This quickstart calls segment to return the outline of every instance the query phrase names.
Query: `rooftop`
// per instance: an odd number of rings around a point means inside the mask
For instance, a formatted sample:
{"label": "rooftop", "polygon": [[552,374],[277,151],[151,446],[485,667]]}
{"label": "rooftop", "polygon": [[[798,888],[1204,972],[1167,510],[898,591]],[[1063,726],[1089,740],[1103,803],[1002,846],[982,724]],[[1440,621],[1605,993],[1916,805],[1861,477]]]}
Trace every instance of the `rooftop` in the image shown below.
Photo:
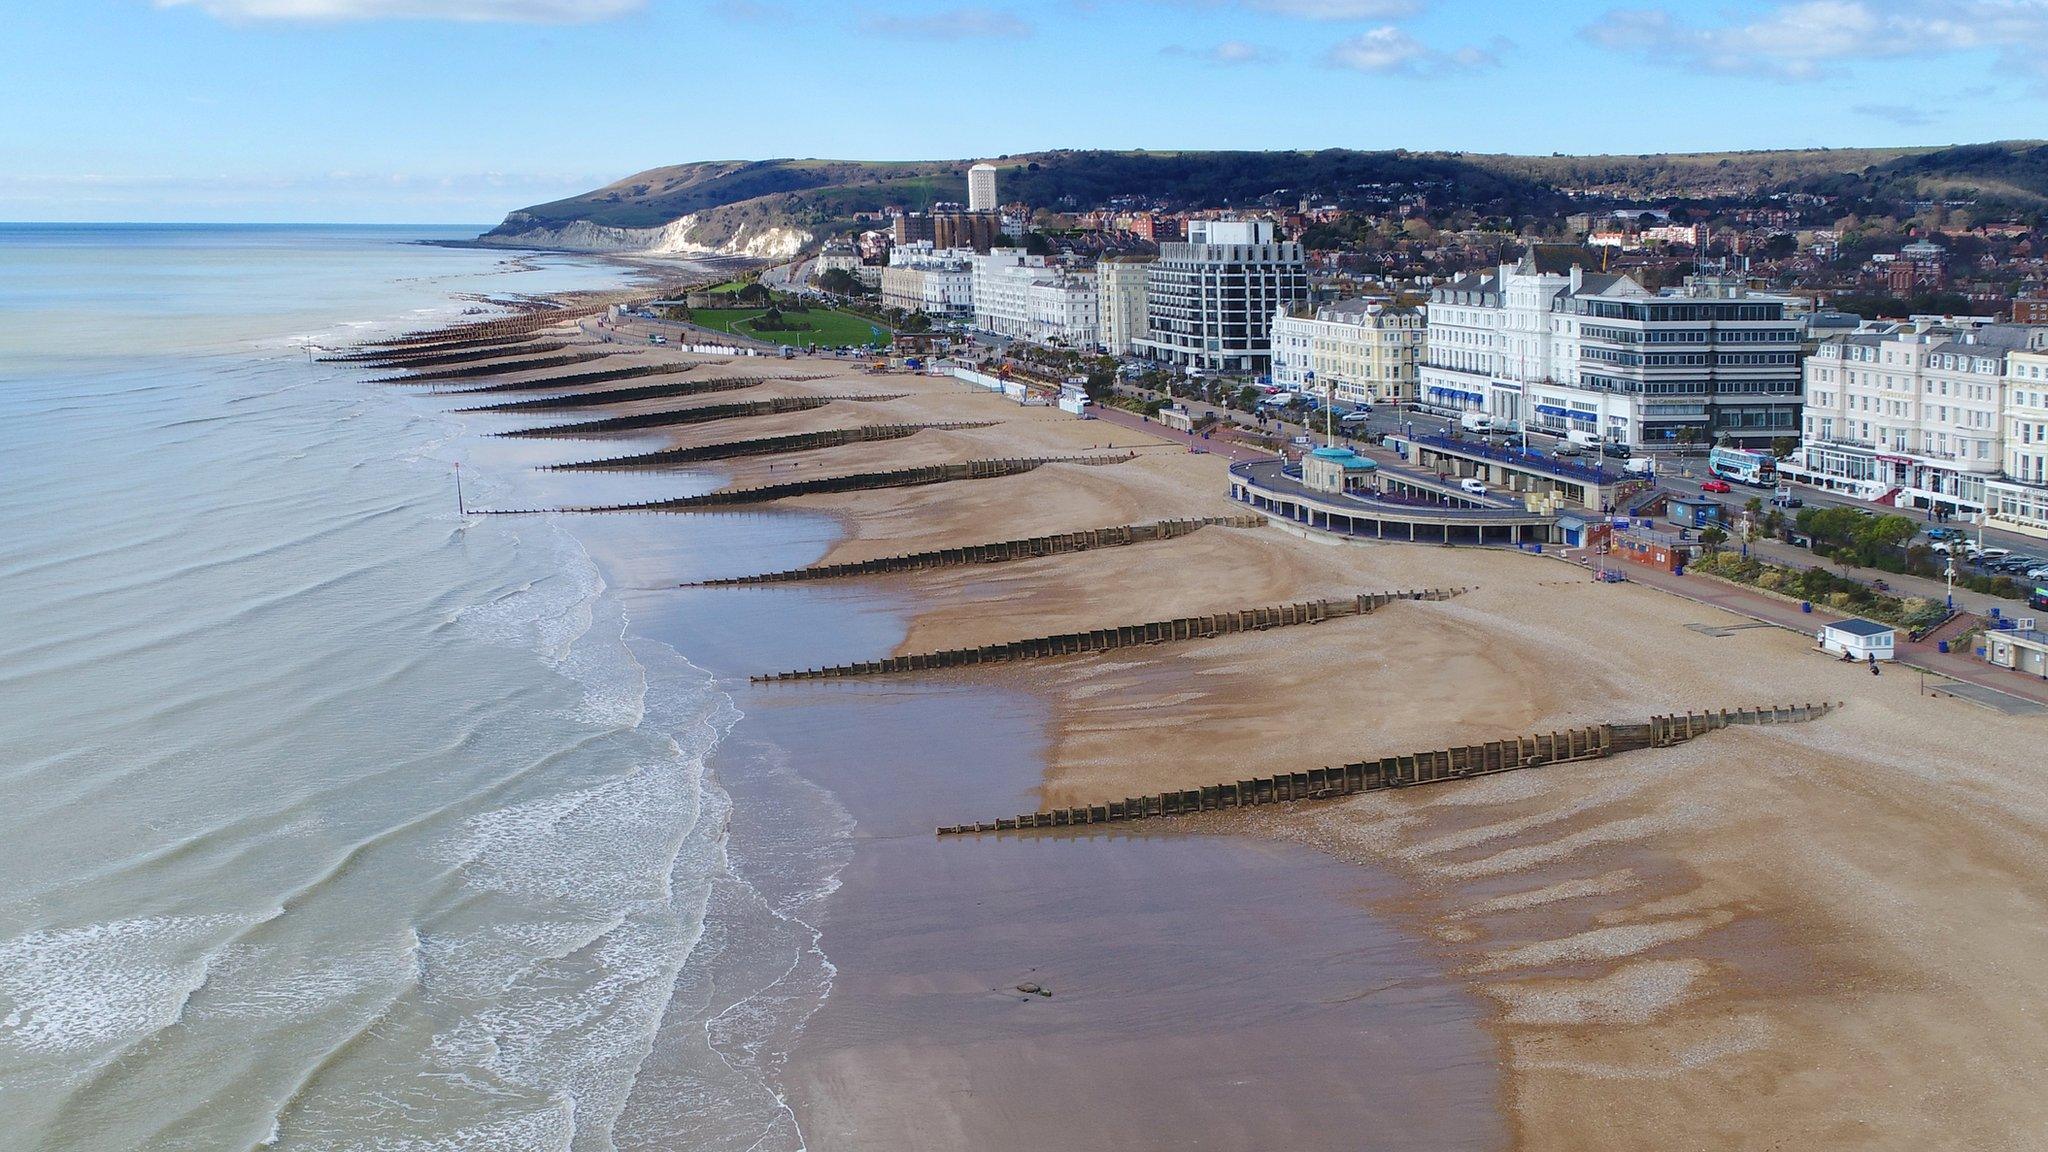
{"label": "rooftop", "polygon": [[1867,637],[1890,634],[1896,631],[1893,626],[1857,618],[1827,624],[1829,630],[1850,635]]}

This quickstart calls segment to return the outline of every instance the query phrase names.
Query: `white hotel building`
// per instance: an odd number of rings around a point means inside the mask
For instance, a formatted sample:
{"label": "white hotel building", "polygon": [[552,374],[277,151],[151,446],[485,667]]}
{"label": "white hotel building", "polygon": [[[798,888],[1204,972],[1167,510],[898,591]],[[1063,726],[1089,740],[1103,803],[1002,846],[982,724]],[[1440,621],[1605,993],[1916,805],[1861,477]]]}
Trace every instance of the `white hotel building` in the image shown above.
{"label": "white hotel building", "polygon": [[1093,271],[1078,271],[1047,263],[1046,257],[1027,254],[1021,249],[998,248],[973,259],[972,290],[976,328],[995,334],[1091,350],[1100,343],[1100,313],[1096,279]]}
{"label": "white hotel building", "polygon": [[969,315],[973,313],[973,259],[975,255],[971,250],[936,249],[928,240],[895,246],[891,251],[888,265],[881,273],[881,299],[885,306],[934,315]]}
{"label": "white hotel building", "polygon": [[[1968,514],[1984,511],[1992,484],[2007,488],[2014,518],[2027,518],[2025,484],[2001,484],[2004,475],[2039,475],[2030,405],[2013,411],[2014,392],[2034,393],[2007,379],[2015,354],[2048,346],[2048,330],[2002,325],[1952,327],[1931,323],[1876,323],[1821,342],[1805,361],[1807,403],[1802,420],[1802,457],[1786,473],[1815,486],[1906,508],[1936,508]],[[2024,438],[2017,453],[2008,450],[2007,433],[2017,427]],[[2012,367],[2030,368],[2041,357],[2021,357]]]}
{"label": "white hotel building", "polygon": [[1394,307],[1380,301],[1353,299],[1326,305],[1300,315],[1284,307],[1272,319],[1273,384],[1283,389],[1319,396],[1326,388],[1334,401],[1356,405],[1412,403],[1415,398],[1426,324],[1420,309]]}
{"label": "white hotel building", "polygon": [[1449,416],[1474,410],[1543,431],[1589,431],[1606,440],[1635,445],[1674,442],[1681,428],[1693,427],[1701,444],[1724,438],[1757,447],[1797,432],[1800,411],[1798,358],[1803,327],[1782,298],[1751,294],[1739,283],[1708,277],[1691,277],[1683,288],[1653,294],[1629,277],[1588,273],[1561,253],[1536,246],[1519,263],[1461,277],[1432,291],[1418,405]]}
{"label": "white hotel building", "polygon": [[2013,351],[2008,355],[2005,395],[2003,407],[2004,467],[2002,477],[1985,481],[1989,523],[1993,526],[2048,538],[2048,351]]}

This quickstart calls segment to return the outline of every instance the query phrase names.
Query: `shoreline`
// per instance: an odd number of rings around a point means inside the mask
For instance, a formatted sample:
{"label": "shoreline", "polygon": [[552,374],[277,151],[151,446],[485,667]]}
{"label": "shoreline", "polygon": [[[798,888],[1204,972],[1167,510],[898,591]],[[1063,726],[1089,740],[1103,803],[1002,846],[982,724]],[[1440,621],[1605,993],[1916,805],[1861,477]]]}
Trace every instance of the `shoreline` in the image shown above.
{"label": "shoreline", "polygon": [[[1241,764],[1276,771],[1570,724],[1643,719],[1650,711],[1770,703],[1828,694],[1851,708],[1806,730],[1715,733],[1694,746],[1399,793],[1145,830],[1144,838],[1210,832],[1296,842],[1331,858],[1391,868],[1423,889],[1390,905],[1483,1005],[1502,1068],[1499,1090],[1516,1147],[1622,1147],[1661,1124],[1676,1139],[1743,1076],[1794,1075],[1786,1044],[1818,1045],[1823,1068],[1845,1025],[1864,1019],[1842,990],[1911,971],[1924,950],[1845,906],[1820,908],[1773,876],[1866,868],[1867,833],[1923,855],[1985,833],[2039,839],[2048,805],[2006,770],[2045,729],[2038,720],[1971,716],[1986,758],[1967,766],[1968,787],[2004,797],[1994,808],[1945,805],[1941,833],[1900,838],[1884,805],[1831,811],[1843,783],[1875,773],[1889,779],[1941,758],[1928,734],[1959,721],[1895,676],[1871,684],[1809,661],[1772,630],[1711,636],[1688,623],[1721,610],[1628,586],[1601,586],[1517,553],[1402,545],[1332,549],[1267,529],[1208,528],[1184,538],[1062,556],[838,582],[916,597],[897,654],[1379,588],[1461,585],[1476,590],[1451,602],[1394,605],[1366,619],[1229,637],[1141,654],[1073,657],[1009,671],[931,674],[932,683],[1026,690],[1048,707],[1047,760],[1031,804],[1072,804],[1235,778]],[[1221,463],[1163,444],[1130,462],[1091,469],[1058,464],[1007,479],[797,498],[784,505],[833,517],[845,530],[821,563],[1176,517],[1242,512],[1222,495]],[[1141,435],[1014,405],[926,378],[866,374],[808,359],[734,361],[771,378],[748,393],[791,395],[910,391],[908,398],[636,435],[632,440],[675,448],[857,423],[936,422],[1001,412],[997,426],[717,465],[717,482],[744,487],[780,479],[1005,455],[1084,455]],[[1765,1100],[1749,1123],[1810,1134],[1816,1146],[1851,1146],[1838,1116],[1852,1108],[1901,1126],[1915,1117],[1867,1095],[1850,1088]],[[1995,1145],[2029,1110],[1981,1096],[2001,1082],[1974,1060],[1981,1137]],[[1991,1040],[1981,1017],[1937,996],[1937,1016],[1912,1003],[1922,1033]],[[1886,875],[1876,890],[1933,915],[1924,879]],[[1891,1074],[1928,1080],[1901,1035]],[[1742,815],[1751,791],[1779,797],[1774,820]],[[1971,883],[2020,875],[1988,856]],[[1856,960],[1829,940],[1854,939],[1880,955]],[[1701,830],[1721,828],[1745,850],[1732,856]],[[1014,810],[966,811],[946,811],[968,821]],[[652,401],[604,415],[662,408]],[[591,445],[558,445],[562,459]]]}

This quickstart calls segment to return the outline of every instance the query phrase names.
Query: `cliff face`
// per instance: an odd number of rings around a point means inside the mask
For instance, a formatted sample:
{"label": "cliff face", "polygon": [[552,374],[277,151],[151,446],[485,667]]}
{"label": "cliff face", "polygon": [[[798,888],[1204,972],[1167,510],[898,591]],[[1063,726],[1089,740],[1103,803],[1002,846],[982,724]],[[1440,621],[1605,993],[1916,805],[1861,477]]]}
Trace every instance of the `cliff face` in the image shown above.
{"label": "cliff face", "polygon": [[793,257],[813,241],[813,234],[797,227],[747,220],[728,221],[704,218],[708,213],[692,213],[654,227],[625,227],[578,219],[549,222],[515,211],[497,228],[479,238],[481,243],[506,246],[594,252],[629,252],[662,255],[718,255],[780,260]]}

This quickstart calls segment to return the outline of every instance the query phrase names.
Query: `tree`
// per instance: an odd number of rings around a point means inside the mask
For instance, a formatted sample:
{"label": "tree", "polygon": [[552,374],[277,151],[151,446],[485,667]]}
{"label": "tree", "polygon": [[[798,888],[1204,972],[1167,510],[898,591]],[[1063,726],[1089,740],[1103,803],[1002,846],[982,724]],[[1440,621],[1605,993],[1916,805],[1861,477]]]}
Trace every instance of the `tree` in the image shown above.
{"label": "tree", "polygon": [[1699,538],[1702,545],[1709,554],[1716,553],[1722,545],[1726,543],[1729,537],[1726,531],[1718,527],[1709,527],[1702,530]]}
{"label": "tree", "polygon": [[768,289],[757,281],[753,281],[743,286],[734,293],[735,299],[741,302],[751,305],[766,305],[773,299]]}
{"label": "tree", "polygon": [[1250,412],[1254,410],[1260,395],[1259,391],[1255,386],[1246,385],[1237,390],[1233,406],[1243,411]]}
{"label": "tree", "polygon": [[823,274],[819,279],[819,287],[827,292],[840,295],[854,295],[859,293],[861,286],[859,280],[855,275],[843,268],[834,268]]}
{"label": "tree", "polygon": [[1798,450],[1800,442],[1797,437],[1783,436],[1774,438],[1771,443],[1771,454],[1778,459],[1786,459],[1790,457]]}
{"label": "tree", "polygon": [[1087,375],[1085,386],[1088,397],[1098,403],[1107,401],[1113,396],[1116,377],[1114,371],[1098,367]]}
{"label": "tree", "polygon": [[905,331],[916,333],[927,332],[932,328],[932,322],[929,316],[921,311],[906,316],[900,326]]}
{"label": "tree", "polygon": [[1677,429],[1676,436],[1677,441],[1681,447],[1681,455],[1689,454],[1691,446],[1697,443],[1700,437],[1700,431],[1696,426],[1686,425]]}

